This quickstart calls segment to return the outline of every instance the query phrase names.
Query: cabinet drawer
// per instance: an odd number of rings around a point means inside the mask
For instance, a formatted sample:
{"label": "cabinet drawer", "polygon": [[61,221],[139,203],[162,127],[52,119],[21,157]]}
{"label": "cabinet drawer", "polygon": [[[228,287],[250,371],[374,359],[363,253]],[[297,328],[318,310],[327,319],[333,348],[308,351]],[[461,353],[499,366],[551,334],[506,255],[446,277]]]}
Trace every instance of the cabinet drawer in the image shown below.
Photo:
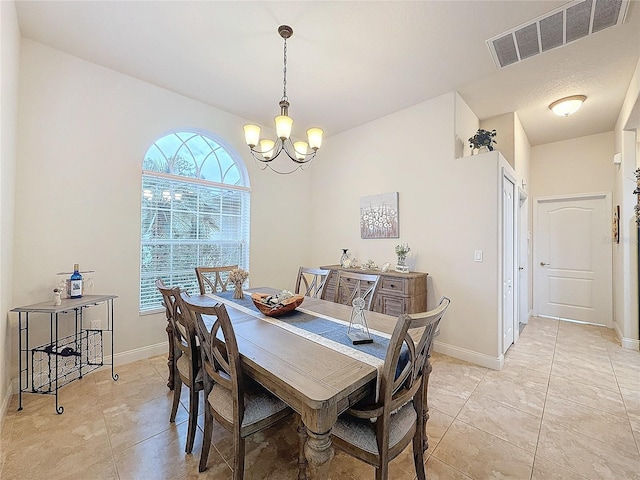
{"label": "cabinet drawer", "polygon": [[407,295],[409,290],[408,283],[409,283],[407,279],[398,278],[392,277],[387,277],[383,276],[380,281],[381,285],[380,289],[381,293],[390,294],[403,295]]}
{"label": "cabinet drawer", "polygon": [[384,313],[392,316],[397,317],[404,313],[407,313],[407,309],[406,298],[393,296],[380,295],[379,300],[379,305],[380,311]]}

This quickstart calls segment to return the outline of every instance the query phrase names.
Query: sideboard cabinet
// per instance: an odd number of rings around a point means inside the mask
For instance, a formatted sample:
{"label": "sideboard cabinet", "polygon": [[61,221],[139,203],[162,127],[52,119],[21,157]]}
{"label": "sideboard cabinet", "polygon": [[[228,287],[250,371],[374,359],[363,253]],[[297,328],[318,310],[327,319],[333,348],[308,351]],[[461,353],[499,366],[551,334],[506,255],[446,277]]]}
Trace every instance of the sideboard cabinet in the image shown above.
{"label": "sideboard cabinet", "polygon": [[331,271],[327,280],[325,299],[333,299],[335,291],[338,271],[343,270],[355,272],[380,275],[380,285],[378,297],[373,308],[374,311],[394,316],[405,313],[409,314],[427,311],[427,279],[428,273],[416,272],[405,273],[391,272],[385,272],[369,270],[342,268],[338,264],[319,267]]}

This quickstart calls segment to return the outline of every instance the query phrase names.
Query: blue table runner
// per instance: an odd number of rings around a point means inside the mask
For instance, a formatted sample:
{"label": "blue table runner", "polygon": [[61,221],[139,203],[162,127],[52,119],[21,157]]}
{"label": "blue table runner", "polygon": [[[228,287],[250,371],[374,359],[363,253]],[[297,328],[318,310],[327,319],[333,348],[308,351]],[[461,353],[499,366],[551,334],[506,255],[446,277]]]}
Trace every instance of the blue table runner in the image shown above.
{"label": "blue table runner", "polygon": [[[389,339],[371,332],[373,343],[353,345],[351,340],[347,335],[348,325],[312,314],[300,311],[297,309],[277,317],[276,319],[308,333],[317,335],[342,345],[384,361],[389,347]],[[264,316],[254,304],[250,294],[246,293],[243,299],[233,298],[233,291],[219,292],[213,294],[229,302],[231,302]],[[407,346],[403,345],[395,376],[399,375],[409,359],[409,352]]]}

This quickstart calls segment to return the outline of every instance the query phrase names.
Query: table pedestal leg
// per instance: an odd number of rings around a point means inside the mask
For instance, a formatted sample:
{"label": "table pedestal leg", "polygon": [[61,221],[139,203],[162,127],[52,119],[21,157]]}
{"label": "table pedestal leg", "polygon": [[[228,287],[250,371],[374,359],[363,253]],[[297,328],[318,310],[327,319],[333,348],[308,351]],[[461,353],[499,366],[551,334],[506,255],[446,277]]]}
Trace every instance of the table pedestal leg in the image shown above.
{"label": "table pedestal leg", "polygon": [[299,469],[298,476],[298,480],[307,480],[307,461],[304,450],[307,438],[307,431],[306,427],[302,421],[300,417],[298,417],[298,422],[297,429],[299,440],[298,465]]}
{"label": "table pedestal leg", "polygon": [[330,431],[322,434],[317,434],[306,429],[308,437],[305,446],[305,453],[308,463],[310,478],[314,480],[327,480],[329,477],[329,471],[331,460],[334,455],[334,450],[331,443]]}

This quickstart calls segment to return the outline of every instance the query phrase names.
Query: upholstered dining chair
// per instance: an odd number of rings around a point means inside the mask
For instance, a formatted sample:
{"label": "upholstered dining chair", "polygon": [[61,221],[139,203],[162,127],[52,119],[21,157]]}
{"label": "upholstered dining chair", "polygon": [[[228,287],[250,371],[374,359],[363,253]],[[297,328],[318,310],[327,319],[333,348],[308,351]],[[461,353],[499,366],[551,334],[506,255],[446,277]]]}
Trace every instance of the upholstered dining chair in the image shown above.
{"label": "upholstered dining chair", "polygon": [[207,267],[203,266],[195,267],[196,276],[198,281],[200,292],[203,295],[207,293],[224,292],[231,282],[229,280],[229,274],[233,269],[238,269],[238,265],[231,265],[227,266]]}
{"label": "upholstered dining chair", "polygon": [[166,309],[171,312],[170,320],[172,328],[174,352],[173,365],[174,383],[173,400],[170,418],[170,422],[175,422],[178,407],[180,402],[182,385],[186,385],[189,389],[189,419],[185,451],[190,454],[194,444],[199,406],[199,393],[203,388],[203,375],[201,369],[201,357],[196,336],[195,326],[188,315],[184,315],[181,298],[181,293],[186,294],[186,292],[181,292],[179,287],[172,288],[165,286],[162,280],[158,279],[155,284],[161,292]]}
{"label": "upholstered dining chair", "polygon": [[301,266],[299,269],[295,287],[295,293],[315,298],[323,298],[325,294],[326,282],[330,271],[324,269]]}
{"label": "upholstered dining chair", "polygon": [[[272,425],[293,413],[292,409],[257,383],[244,376],[235,334],[225,306],[215,303],[211,298],[182,295],[182,303],[196,325],[201,345],[202,362],[204,371],[205,399],[204,437],[199,466],[200,473],[206,469],[211,442],[214,419],[233,434],[234,453],[233,458],[233,480],[242,480],[244,475],[245,438]],[[215,319],[211,329],[207,329],[202,315]]]}
{"label": "upholstered dining chair", "polygon": [[442,297],[437,307],[429,312],[409,315],[404,314],[399,317],[389,344],[379,384],[377,400],[357,404],[339,417],[332,430],[332,440],[335,447],[375,467],[375,480],[387,480],[389,462],[399,455],[409,444],[413,442],[413,455],[417,479],[425,480],[424,453],[426,444],[427,392],[428,378],[431,370],[429,361],[434,335],[450,303],[448,298]]}
{"label": "upholstered dining chair", "polygon": [[379,288],[380,280],[380,276],[376,274],[366,274],[357,272],[345,271],[338,271],[335,288],[333,302],[342,304],[351,305],[355,297],[362,297],[365,301],[365,310],[371,310],[374,308]]}

